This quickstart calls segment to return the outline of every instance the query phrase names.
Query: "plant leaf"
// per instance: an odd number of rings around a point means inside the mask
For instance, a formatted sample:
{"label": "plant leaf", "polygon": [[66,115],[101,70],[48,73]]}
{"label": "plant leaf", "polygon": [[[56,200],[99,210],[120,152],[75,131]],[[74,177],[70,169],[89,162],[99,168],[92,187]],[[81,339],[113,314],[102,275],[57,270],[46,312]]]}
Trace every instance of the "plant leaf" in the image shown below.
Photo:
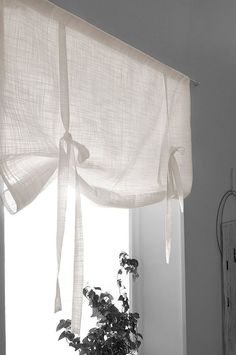
{"label": "plant leaf", "polygon": [[65,320],[61,319],[63,320],[60,320],[59,324],[57,326],[56,331],[58,331],[62,329],[63,327],[64,329]]}
{"label": "plant leaf", "polygon": [[60,340],[66,337],[66,331],[63,331],[60,335],[58,339],[59,340]]}

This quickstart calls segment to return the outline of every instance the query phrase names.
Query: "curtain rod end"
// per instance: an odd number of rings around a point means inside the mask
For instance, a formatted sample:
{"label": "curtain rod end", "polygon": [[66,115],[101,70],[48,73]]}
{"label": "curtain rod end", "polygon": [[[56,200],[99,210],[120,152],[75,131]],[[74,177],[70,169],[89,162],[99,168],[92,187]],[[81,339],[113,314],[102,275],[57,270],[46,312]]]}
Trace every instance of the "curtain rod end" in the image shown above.
{"label": "curtain rod end", "polygon": [[200,82],[193,79],[190,79],[190,82],[194,85],[192,86],[196,86],[196,87],[200,85]]}

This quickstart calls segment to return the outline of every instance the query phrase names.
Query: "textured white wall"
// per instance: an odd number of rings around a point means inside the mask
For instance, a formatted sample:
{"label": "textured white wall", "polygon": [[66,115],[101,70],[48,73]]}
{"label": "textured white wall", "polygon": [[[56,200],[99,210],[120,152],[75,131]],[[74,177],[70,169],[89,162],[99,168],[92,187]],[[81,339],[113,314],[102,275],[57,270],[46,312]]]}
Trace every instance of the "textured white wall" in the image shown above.
{"label": "textured white wall", "polygon": [[134,210],[132,216],[133,238],[132,242],[133,256],[140,261],[140,278],[134,283],[133,298],[133,309],[141,314],[141,324],[140,331],[144,337],[141,355],[186,355],[186,330],[185,307],[185,288],[184,265],[184,242],[181,233],[181,225],[182,220],[177,200],[173,202],[173,229],[171,259],[169,266],[165,263],[164,221],[165,201],[161,203]]}

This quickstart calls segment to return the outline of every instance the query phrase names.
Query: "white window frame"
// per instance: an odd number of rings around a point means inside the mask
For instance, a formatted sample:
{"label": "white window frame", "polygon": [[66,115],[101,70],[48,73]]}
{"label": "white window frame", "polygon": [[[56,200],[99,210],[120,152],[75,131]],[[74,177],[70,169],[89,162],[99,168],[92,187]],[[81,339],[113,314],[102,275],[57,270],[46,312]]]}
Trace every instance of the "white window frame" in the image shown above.
{"label": "white window frame", "polygon": [[[179,331],[175,333],[173,327],[170,327],[170,332],[168,336],[169,340],[165,342],[159,351],[153,348],[153,354],[183,355],[187,355],[187,343],[186,339],[187,335],[186,322],[186,297],[185,274],[185,254],[184,231],[184,216],[180,213],[178,201],[174,201],[172,209],[173,217],[173,238],[178,240],[172,241],[172,252],[170,265],[166,265],[165,261],[164,238],[163,232],[164,228],[164,223],[165,201],[142,208],[132,209],[130,217],[130,240],[133,256],[140,260],[140,274],[143,272],[148,272],[146,265],[147,260],[141,257],[143,253],[142,246],[143,240],[151,238],[159,238],[158,245],[162,245],[163,249],[161,253],[162,262],[158,264],[162,274],[168,276],[168,269],[173,273],[171,277],[177,277],[180,281],[176,289],[176,285],[172,284],[168,278],[160,281],[157,279],[152,282],[156,282],[157,291],[155,295],[164,308],[168,309],[167,298],[165,298],[165,287],[170,292],[178,292],[178,306],[175,305],[175,316],[173,316],[173,322],[178,325]],[[144,336],[144,340],[143,345],[140,350],[139,355],[146,355],[150,350],[145,348],[145,332],[147,328],[147,322],[142,315],[142,306],[134,295],[142,295],[143,302],[145,302],[145,291],[142,282],[142,277],[135,282],[132,298],[132,305],[135,311],[141,314],[141,320],[139,330]],[[157,326],[157,332],[159,327],[168,328],[171,323],[167,316],[162,323]],[[179,343],[173,353],[170,353],[170,342],[174,342]],[[150,228],[146,228],[150,221],[153,223],[155,231],[150,234]],[[156,247],[151,243],[149,247],[147,242],[147,249],[151,250]],[[159,297],[158,290],[159,284],[163,289]],[[163,224],[158,232],[158,223]],[[154,345],[157,339],[152,339]],[[176,320],[176,313],[178,313],[178,320]],[[175,265],[179,266],[175,271]],[[142,317],[144,319],[144,325],[142,322]],[[175,247],[178,242],[177,250]],[[146,339],[148,338],[148,334],[146,334]],[[157,224],[157,219],[159,219]]]}

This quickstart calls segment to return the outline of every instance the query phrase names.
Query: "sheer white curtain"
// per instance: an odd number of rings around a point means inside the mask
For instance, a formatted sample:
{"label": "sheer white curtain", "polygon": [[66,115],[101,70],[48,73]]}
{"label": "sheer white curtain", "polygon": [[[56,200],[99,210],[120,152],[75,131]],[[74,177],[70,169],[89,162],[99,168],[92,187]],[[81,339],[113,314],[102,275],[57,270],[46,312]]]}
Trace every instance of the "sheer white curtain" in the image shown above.
{"label": "sheer white curtain", "polygon": [[[183,210],[183,198],[190,193],[192,180],[189,78],[61,9],[44,0],[0,0],[0,42],[2,50],[0,56],[0,173],[7,187],[2,196],[5,205],[13,214],[32,202],[54,177],[58,175],[57,210],[57,258],[59,275],[65,226],[67,204],[67,191],[70,183],[74,188],[74,263],[72,329],[80,333],[83,278],[83,235],[80,203],[80,191],[99,204],[117,207],[132,208],[157,202],[166,199],[166,249],[168,262],[171,243],[171,212],[169,200],[177,197]],[[62,309],[58,277],[56,287],[55,311]]]}

